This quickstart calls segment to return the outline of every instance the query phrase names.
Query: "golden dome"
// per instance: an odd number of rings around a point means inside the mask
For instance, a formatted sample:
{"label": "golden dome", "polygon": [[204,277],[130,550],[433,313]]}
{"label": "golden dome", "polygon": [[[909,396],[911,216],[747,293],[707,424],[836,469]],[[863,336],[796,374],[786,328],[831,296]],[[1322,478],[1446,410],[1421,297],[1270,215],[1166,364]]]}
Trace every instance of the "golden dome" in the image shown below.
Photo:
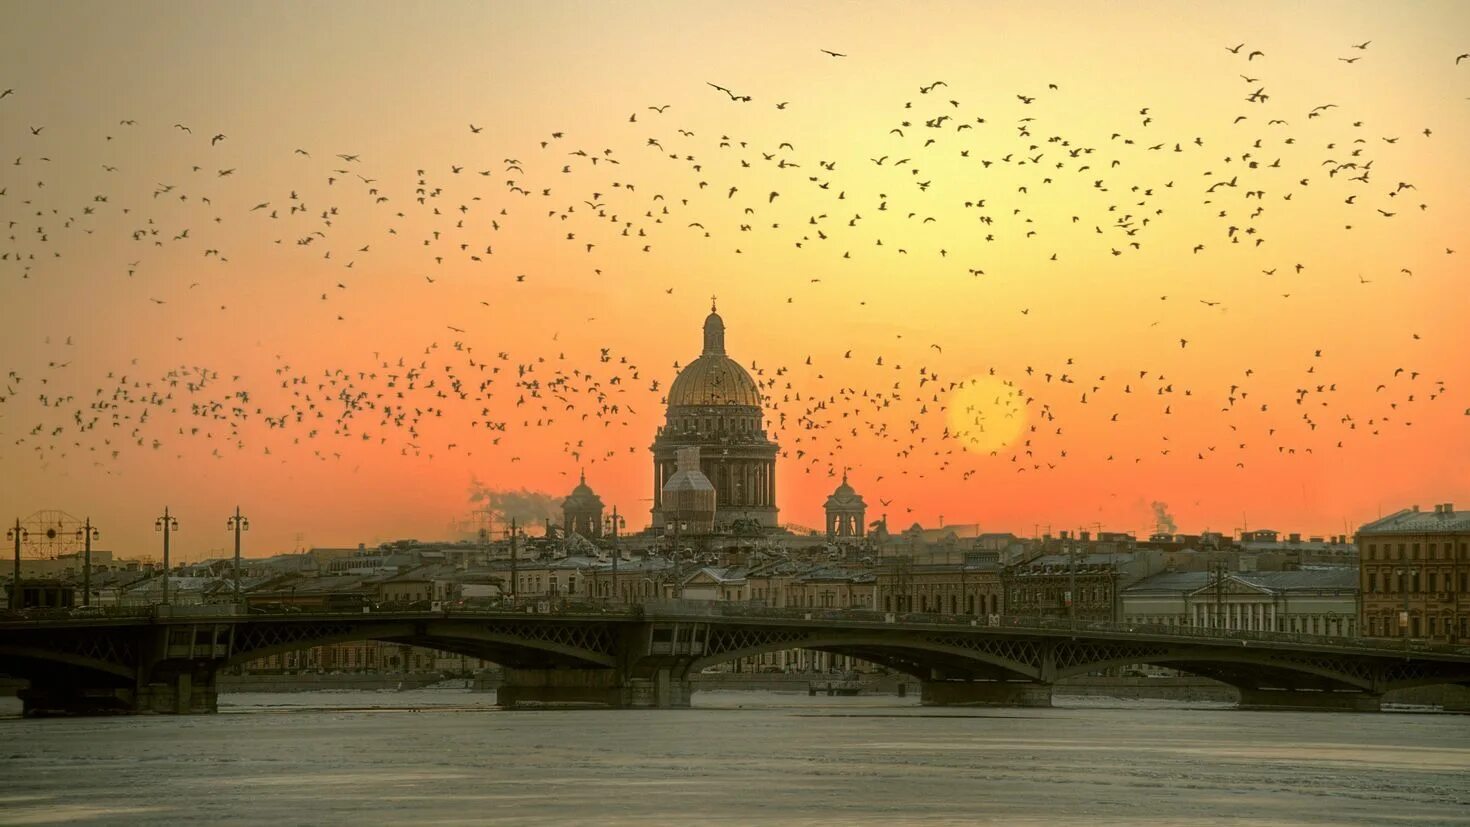
{"label": "golden dome", "polygon": [[724,353],[724,324],[718,314],[711,312],[704,324],[704,352],[680,372],[668,389],[668,406],[737,406],[760,407],[762,403],[758,386],[747,371]]}

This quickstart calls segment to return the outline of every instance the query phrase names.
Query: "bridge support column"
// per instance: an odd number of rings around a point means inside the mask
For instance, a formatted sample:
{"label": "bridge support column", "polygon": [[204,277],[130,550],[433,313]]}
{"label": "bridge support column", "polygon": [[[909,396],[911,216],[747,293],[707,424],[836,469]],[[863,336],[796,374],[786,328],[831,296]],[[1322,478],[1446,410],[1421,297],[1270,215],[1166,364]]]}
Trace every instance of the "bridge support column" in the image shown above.
{"label": "bridge support column", "polygon": [[921,682],[921,704],[935,706],[997,706],[1020,707],[1051,707],[1053,686],[1047,683],[1027,682],[934,680]]}
{"label": "bridge support column", "polygon": [[218,711],[216,676],[216,671],[213,664],[182,664],[175,667],[163,667],[156,669],[150,682],[138,687],[133,712],[168,714],[212,714]]}
{"label": "bridge support column", "polygon": [[92,715],[128,713],[134,711],[134,695],[131,689],[117,688],[88,688],[73,686],[58,686],[33,683],[31,686],[18,691],[17,695],[22,701],[23,717],[40,717],[60,715]]}
{"label": "bridge support column", "polygon": [[1377,712],[1381,710],[1382,694],[1363,691],[1348,691],[1239,688],[1241,696],[1238,708],[1256,710],[1352,711],[1363,712]]}
{"label": "bridge support column", "polygon": [[628,681],[622,706],[629,708],[689,708],[693,685],[687,680],[680,680],[672,676],[667,669],[661,669],[651,678],[633,678]]}
{"label": "bridge support column", "polygon": [[502,682],[496,691],[498,704],[506,709],[527,708],[562,705],[588,705],[621,706],[622,687],[618,672],[611,669],[521,669],[505,668],[503,672]]}
{"label": "bridge support column", "polygon": [[497,694],[498,704],[504,708],[515,709],[589,705],[611,708],[663,708],[688,707],[691,693],[690,681],[676,678],[668,669],[660,669],[650,678],[626,678],[619,669],[517,669],[507,668]]}

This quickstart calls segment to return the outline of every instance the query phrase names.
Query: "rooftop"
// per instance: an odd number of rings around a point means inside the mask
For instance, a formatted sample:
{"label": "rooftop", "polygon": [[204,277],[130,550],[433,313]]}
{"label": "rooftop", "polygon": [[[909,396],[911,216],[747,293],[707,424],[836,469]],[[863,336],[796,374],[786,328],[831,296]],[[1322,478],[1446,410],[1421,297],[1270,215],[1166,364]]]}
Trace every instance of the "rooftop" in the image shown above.
{"label": "rooftop", "polygon": [[1454,511],[1452,503],[1438,504],[1430,511],[1421,511],[1418,506],[1403,510],[1360,527],[1357,532],[1362,535],[1428,533],[1452,531],[1470,531],[1470,511]]}
{"label": "rooftop", "polygon": [[[1229,572],[1226,580],[1232,580],[1270,592],[1331,590],[1335,591],[1356,590],[1358,585],[1358,571],[1350,568],[1335,568],[1292,571],[1250,572]],[[1212,584],[1211,573],[1206,571],[1168,572],[1149,577],[1123,591],[1130,593],[1185,593],[1198,591]]]}

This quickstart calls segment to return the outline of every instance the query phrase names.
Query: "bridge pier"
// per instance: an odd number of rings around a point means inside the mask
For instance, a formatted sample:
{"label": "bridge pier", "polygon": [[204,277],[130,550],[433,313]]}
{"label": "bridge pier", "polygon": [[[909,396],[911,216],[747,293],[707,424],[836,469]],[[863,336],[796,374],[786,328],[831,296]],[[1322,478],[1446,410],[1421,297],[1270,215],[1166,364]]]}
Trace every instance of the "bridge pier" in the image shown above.
{"label": "bridge pier", "polygon": [[133,692],[129,689],[109,687],[86,688],[82,687],[39,684],[32,682],[31,686],[18,691],[17,695],[22,702],[23,717],[39,717],[69,715],[125,714],[133,711]]}
{"label": "bridge pier", "polygon": [[677,708],[690,706],[691,685],[688,680],[674,677],[668,669],[658,669],[651,678],[626,678],[619,669],[522,669],[506,668],[496,696],[499,706],[508,709],[519,709],[579,705],[592,705],[610,708]]}
{"label": "bridge pier", "polygon": [[1378,693],[1359,691],[1304,690],[1251,688],[1239,687],[1241,699],[1237,708],[1251,710],[1339,711],[1376,712],[1381,710],[1382,695]]}
{"label": "bridge pier", "polygon": [[137,687],[133,712],[165,714],[210,714],[218,712],[218,697],[215,665],[210,663],[186,664],[171,667],[166,666],[156,669],[149,682]]}
{"label": "bridge pier", "polygon": [[928,706],[995,706],[1018,707],[1052,707],[1053,684],[1034,682],[979,681],[930,680],[921,682],[921,704]]}

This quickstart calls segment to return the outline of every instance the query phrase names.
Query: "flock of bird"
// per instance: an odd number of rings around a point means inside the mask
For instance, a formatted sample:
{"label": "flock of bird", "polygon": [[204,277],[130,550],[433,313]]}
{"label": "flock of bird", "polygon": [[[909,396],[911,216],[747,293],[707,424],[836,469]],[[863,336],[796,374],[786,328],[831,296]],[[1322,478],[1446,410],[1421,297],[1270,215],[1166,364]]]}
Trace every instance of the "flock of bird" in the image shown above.
{"label": "flock of bird", "polygon": [[[349,321],[348,293],[373,288],[356,274],[386,247],[420,262],[409,278],[431,292],[442,278],[480,278],[484,308],[512,305],[550,275],[500,261],[517,244],[552,244],[593,283],[614,278],[629,258],[691,248],[708,259],[779,249],[804,264],[772,304],[867,302],[833,276],[852,261],[939,274],[965,285],[1005,280],[1008,268],[1054,268],[1054,285],[1109,260],[1171,245],[1191,257],[1246,250],[1253,267],[1242,278],[1316,275],[1309,256],[1294,249],[1291,227],[1333,205],[1345,235],[1370,222],[1407,222],[1432,208],[1394,166],[1434,145],[1433,128],[1383,129],[1336,100],[1288,111],[1266,75],[1271,56],[1243,43],[1224,47],[1239,63],[1239,110],[1230,123],[1184,127],[1152,105],[1130,106],[1102,131],[1070,116],[1062,82],[1038,82],[1001,94],[962,94],[962,81],[926,78],[887,110],[873,136],[834,135],[829,145],[799,146],[742,132],[745,107],[786,111],[800,101],[764,101],[725,82],[704,82],[700,107],[732,107],[725,132],[695,134],[671,103],[641,105],[603,135],[549,132],[534,146],[402,170],[377,167],[359,152],[301,148],[271,163],[295,164],[301,181],[289,189],[250,183],[251,169],[222,129],[120,120],[101,143],[136,141],[164,147],[157,185],[141,193],[111,189],[113,162],[53,161],[47,124],[6,127],[9,173],[0,189],[0,276],[17,297],[23,282],[66,279],[75,251],[96,241],[117,254],[113,271],[84,276],[147,283],[149,304],[229,315],[230,305],[202,308],[189,294],[203,280],[228,278],[239,245],[257,244],[306,268],[293,300],[318,306],[323,326]],[[866,340],[835,354],[791,354],[786,364],[748,364],[767,404],[767,423],[788,467],[831,477],[866,464],[876,495],[904,477],[1045,472],[1083,454],[1109,462],[1223,461],[1243,470],[1264,452],[1284,456],[1315,453],[1412,425],[1419,412],[1459,390],[1413,361],[1380,376],[1334,361],[1322,351],[1278,354],[1276,363],[1200,380],[1162,352],[1195,348],[1188,314],[1225,312],[1229,303],[1182,286],[1134,316],[1159,347],[1157,359],[1123,366],[1098,353],[1032,360],[1019,351],[956,377],[947,358],[981,350],[980,341]],[[411,352],[385,353],[368,344],[353,365],[307,365],[285,352],[268,364],[218,368],[192,363],[189,339],[177,336],[178,363],[162,369],[122,353],[104,376],[77,376],[62,332],[37,345],[47,364],[8,368],[0,390],[1,456],[31,455],[44,464],[79,457],[106,471],[129,452],[256,451],[287,461],[342,461],[361,446],[432,458],[458,452],[485,461],[546,463],[549,444],[566,456],[563,473],[643,452],[677,365],[653,367],[617,344],[568,351],[555,342],[504,341],[469,308],[454,307],[439,332]],[[948,406],[956,392],[992,378],[1008,390],[955,416]],[[1025,423],[1014,443],[974,454],[982,431],[1014,417]],[[732,353],[758,336],[758,324],[732,320]],[[1098,430],[1135,422],[1151,435],[1128,442]],[[1347,46],[1349,67],[1372,54],[1372,40]],[[685,291],[680,283],[649,289],[648,304]],[[1359,274],[1333,274],[1346,290],[1375,282]],[[185,281],[159,274],[195,260]],[[822,60],[854,63],[847,53],[821,49]],[[14,104],[26,90],[4,89],[0,107]],[[1045,311],[1028,303],[1013,311],[1029,320]],[[1181,245],[1178,232],[1213,227]]]}

